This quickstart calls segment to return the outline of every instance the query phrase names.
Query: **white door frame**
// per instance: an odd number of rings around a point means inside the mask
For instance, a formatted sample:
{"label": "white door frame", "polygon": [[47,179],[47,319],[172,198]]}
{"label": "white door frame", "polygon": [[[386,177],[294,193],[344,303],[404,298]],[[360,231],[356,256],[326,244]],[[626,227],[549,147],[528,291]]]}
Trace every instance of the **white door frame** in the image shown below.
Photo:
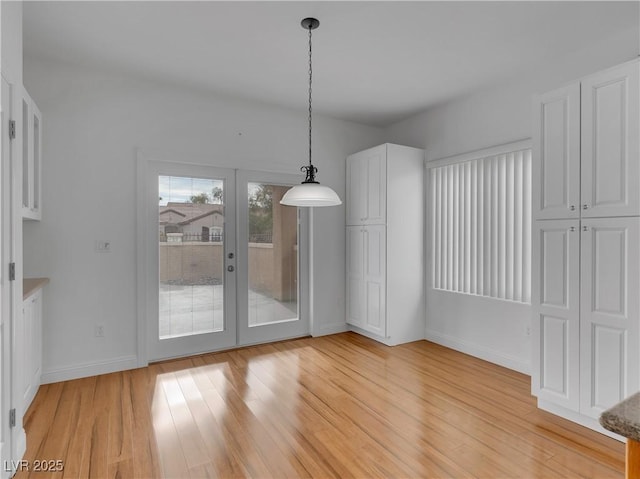
{"label": "white door frame", "polygon": [[0,387],[1,392],[0,401],[1,406],[0,427],[0,459],[2,466],[1,477],[8,477],[10,473],[4,466],[15,459],[12,455],[12,448],[11,431],[8,421],[11,404],[11,345],[12,289],[6,273],[6,269],[11,260],[12,221],[11,202],[11,149],[7,131],[11,117],[11,88],[4,78],[1,78],[2,98],[0,102],[1,125],[2,131],[0,138],[1,155],[0,184],[0,210],[1,220],[2,268],[0,268],[0,309],[0,346],[2,353],[0,357]]}
{"label": "white door frame", "polygon": [[[1,156],[0,179],[1,252],[2,260],[0,275],[0,306],[2,319],[0,321],[1,348],[0,367],[1,406],[0,415],[1,446],[0,457],[2,464],[0,477],[11,477],[17,468],[26,450],[26,436],[22,422],[25,407],[20,400],[21,379],[24,375],[21,364],[18,360],[21,349],[16,346],[16,327],[22,324],[23,266],[16,258],[22,258],[22,204],[20,195],[22,182],[19,150],[22,148],[22,89],[10,84],[2,77],[2,98],[0,105],[2,112]],[[16,121],[16,137],[10,141],[8,133],[9,120]],[[15,262],[15,281],[9,281],[8,270],[10,262]],[[15,407],[15,427],[9,427],[9,411]]]}
{"label": "white door frame", "polygon": [[[189,350],[189,354],[198,354],[216,349],[225,349],[236,345],[236,299],[235,258],[228,259],[229,253],[235,253],[235,228],[226,226],[235,222],[235,170],[200,165],[152,160],[141,158],[138,163],[141,175],[138,179],[139,204],[137,225],[138,229],[138,246],[139,288],[141,279],[144,283],[138,293],[138,307],[144,311],[138,322],[139,346],[141,338],[145,343],[147,360],[159,360],[183,356],[185,351]],[[158,296],[159,273],[158,268],[159,247],[158,242],[158,176],[167,176],[222,179],[225,183],[225,217],[223,262],[224,272],[224,331],[215,332],[162,340],[156,344],[148,342],[158,337],[158,317],[159,313]]]}

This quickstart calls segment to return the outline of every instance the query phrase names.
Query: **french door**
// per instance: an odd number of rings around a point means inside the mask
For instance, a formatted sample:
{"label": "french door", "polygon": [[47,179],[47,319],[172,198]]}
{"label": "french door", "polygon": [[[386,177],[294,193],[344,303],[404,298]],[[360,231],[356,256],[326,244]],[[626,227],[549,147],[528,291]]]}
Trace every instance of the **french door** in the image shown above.
{"label": "french door", "polygon": [[142,278],[138,285],[145,299],[140,309],[139,331],[147,342],[139,347],[149,361],[182,356],[305,335],[309,330],[308,315],[304,314],[306,304],[300,301],[301,291],[305,286],[298,279],[306,276],[306,256],[300,254],[306,243],[305,228],[300,227],[306,218],[297,209],[280,205],[281,196],[298,180],[293,176],[143,160],[139,164],[139,178],[144,178],[138,207],[144,220],[139,225],[139,268]]}
{"label": "french door", "polygon": [[238,240],[237,274],[238,319],[238,345],[244,345],[302,336],[309,333],[308,315],[302,312],[308,311],[306,282],[299,279],[308,278],[307,262],[308,229],[303,227],[307,222],[307,210],[280,205],[280,201],[288,189],[299,182],[299,177],[279,174],[238,170],[237,174]]}

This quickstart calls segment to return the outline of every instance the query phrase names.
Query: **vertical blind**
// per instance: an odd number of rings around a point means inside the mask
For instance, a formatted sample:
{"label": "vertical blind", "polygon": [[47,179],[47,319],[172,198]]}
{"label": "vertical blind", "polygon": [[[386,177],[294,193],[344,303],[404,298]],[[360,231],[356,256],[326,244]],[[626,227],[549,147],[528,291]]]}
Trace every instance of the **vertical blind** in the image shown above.
{"label": "vertical blind", "polygon": [[432,288],[440,290],[470,294],[528,303],[530,299],[531,251],[531,149],[527,148],[464,161],[447,162],[440,166],[429,166],[431,212]]}

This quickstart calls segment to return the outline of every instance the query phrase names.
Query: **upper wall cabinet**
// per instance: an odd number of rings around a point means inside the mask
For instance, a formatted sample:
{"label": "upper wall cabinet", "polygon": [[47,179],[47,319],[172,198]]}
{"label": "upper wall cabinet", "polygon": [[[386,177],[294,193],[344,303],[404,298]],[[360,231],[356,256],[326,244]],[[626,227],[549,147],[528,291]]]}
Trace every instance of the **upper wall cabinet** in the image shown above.
{"label": "upper wall cabinet", "polygon": [[42,164],[41,151],[42,127],[42,117],[40,111],[27,92],[23,88],[22,105],[22,214],[24,219],[41,220],[41,168]]}
{"label": "upper wall cabinet", "polygon": [[540,187],[533,190],[533,214],[535,219],[579,218],[580,192],[580,83],[576,83],[539,96],[534,101],[534,126],[533,137],[540,140],[533,143],[534,164],[533,169],[533,184]]}
{"label": "upper wall cabinet", "polygon": [[386,220],[386,144],[351,155],[347,164],[346,176],[347,192],[348,197],[346,206],[347,212],[347,225],[384,224]]}
{"label": "upper wall cabinet", "polygon": [[538,139],[534,144],[533,181],[538,187],[534,188],[533,207],[534,219],[549,219],[618,216],[635,216],[640,214],[640,171],[638,159],[640,152],[637,133],[640,128],[640,101],[639,94],[640,62],[633,61],[588,77],[581,81],[534,98],[534,138]]}
{"label": "upper wall cabinet", "polygon": [[581,179],[582,217],[621,216],[635,216],[640,214],[640,160],[639,134],[640,128],[640,62],[636,61],[589,77],[582,82],[582,124]]}

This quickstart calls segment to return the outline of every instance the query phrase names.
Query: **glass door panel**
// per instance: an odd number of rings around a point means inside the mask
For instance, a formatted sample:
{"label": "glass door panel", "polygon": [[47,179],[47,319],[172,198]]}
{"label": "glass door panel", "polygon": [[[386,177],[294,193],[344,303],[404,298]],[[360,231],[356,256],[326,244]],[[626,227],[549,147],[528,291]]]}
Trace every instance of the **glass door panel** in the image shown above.
{"label": "glass door panel", "polygon": [[298,182],[298,177],[255,172],[238,172],[238,231],[239,235],[238,282],[239,344],[250,344],[304,335],[309,331],[307,315],[301,314],[299,277],[305,268],[301,268],[299,247],[301,233],[300,222],[302,210],[280,204],[280,200],[289,188]]}
{"label": "glass door panel", "polygon": [[150,162],[150,182],[148,200],[154,201],[153,214],[149,208],[148,239],[154,239],[147,254],[148,272],[152,287],[148,297],[148,357],[152,360],[183,356],[230,347],[236,344],[235,213],[235,171],[176,163]]}
{"label": "glass door panel", "polygon": [[159,205],[158,214],[159,236],[159,339],[164,339],[222,331],[224,327],[224,226],[223,181],[217,179],[168,176],[159,176]]}
{"label": "glass door panel", "polygon": [[290,187],[261,183],[250,182],[247,189],[248,197],[248,226],[249,230],[248,247],[248,326],[253,327],[285,321],[298,321],[298,232],[297,209],[278,204],[282,197]]}

